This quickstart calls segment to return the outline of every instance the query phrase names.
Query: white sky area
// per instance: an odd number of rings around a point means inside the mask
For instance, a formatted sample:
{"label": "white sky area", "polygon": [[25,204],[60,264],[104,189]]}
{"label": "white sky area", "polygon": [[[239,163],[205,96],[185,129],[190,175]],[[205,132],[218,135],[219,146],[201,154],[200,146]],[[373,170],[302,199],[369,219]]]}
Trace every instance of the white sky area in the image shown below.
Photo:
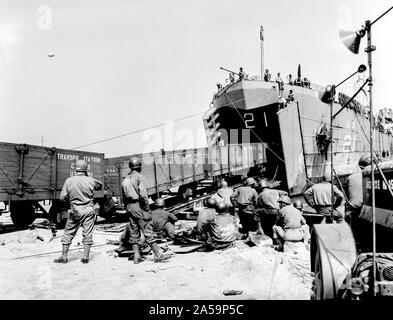
{"label": "white sky area", "polygon": [[[393,0],[357,0],[339,1],[291,0],[271,1],[260,0],[188,1],[157,0],[149,1],[70,0],[64,1],[0,0],[0,141],[18,143],[40,144],[43,135],[44,145],[62,148],[71,148],[163,123],[167,126],[83,148],[83,150],[101,152],[110,157],[157,150],[162,147],[168,150],[206,146],[201,115],[208,109],[218,81],[223,83],[228,74],[220,70],[220,66],[237,71],[241,65],[249,75],[258,75],[260,71],[259,25],[264,26],[265,48],[265,65],[275,76],[278,71],[283,77],[290,73],[296,75],[298,63],[302,68],[302,76],[306,76],[314,83],[325,85],[339,82],[356,70],[359,64],[367,62],[364,38],[358,55],[353,54],[343,46],[338,36],[339,29],[357,30],[368,19],[373,20],[393,5]],[[373,26],[373,43],[378,49],[373,53],[374,93],[374,108],[392,107],[391,97],[393,66],[393,10]],[[349,94],[354,92],[354,79],[341,89]],[[200,114],[175,123],[170,121],[199,112]],[[56,55],[51,58],[47,56],[51,51]]]}

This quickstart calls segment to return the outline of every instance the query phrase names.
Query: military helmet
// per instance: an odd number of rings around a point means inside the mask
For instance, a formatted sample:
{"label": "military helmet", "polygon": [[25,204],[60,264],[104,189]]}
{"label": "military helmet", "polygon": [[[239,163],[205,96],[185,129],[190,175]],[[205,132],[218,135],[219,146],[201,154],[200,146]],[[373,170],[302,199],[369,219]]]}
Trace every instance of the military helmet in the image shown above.
{"label": "military helmet", "polygon": [[158,207],[165,207],[165,203],[164,199],[160,198],[157,198],[155,202],[155,205]]}
{"label": "military helmet", "polygon": [[371,164],[371,156],[366,154],[362,154],[359,160],[358,165],[361,167],[365,167]]}
{"label": "military helmet", "polygon": [[281,197],[277,200],[280,202],[282,202],[289,205],[291,204],[291,201],[289,197],[284,195],[283,196],[279,196]]}
{"label": "military helmet", "polygon": [[256,182],[254,178],[250,177],[246,179],[246,185],[248,186],[252,186],[256,185]]}
{"label": "military helmet", "polygon": [[84,160],[77,160],[75,163],[75,170],[78,172],[87,172],[88,166],[87,162]]}
{"label": "military helmet", "polygon": [[300,210],[302,210],[303,206],[303,204],[301,200],[296,200],[293,205],[294,207]]}
{"label": "military helmet", "polygon": [[220,214],[223,213],[225,213],[227,210],[227,206],[225,202],[223,201],[221,201],[216,204],[216,212]]}
{"label": "military helmet", "polygon": [[221,188],[227,188],[228,186],[228,182],[224,180],[222,180],[221,183]]}
{"label": "military helmet", "polygon": [[137,157],[132,157],[129,162],[129,167],[131,170],[136,169],[140,169],[142,166],[141,160]]}
{"label": "military helmet", "polygon": [[261,189],[266,188],[270,188],[271,185],[265,180],[261,180],[259,183],[259,186]]}
{"label": "military helmet", "polygon": [[213,208],[215,207],[217,202],[214,198],[211,198],[207,200],[207,207],[209,208]]}

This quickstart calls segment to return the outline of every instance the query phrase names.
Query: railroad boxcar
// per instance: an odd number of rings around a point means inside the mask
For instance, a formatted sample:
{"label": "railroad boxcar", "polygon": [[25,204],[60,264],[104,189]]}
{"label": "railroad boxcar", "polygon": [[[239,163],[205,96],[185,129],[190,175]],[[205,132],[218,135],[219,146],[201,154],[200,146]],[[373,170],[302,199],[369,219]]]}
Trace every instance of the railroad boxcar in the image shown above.
{"label": "railroad boxcar", "polygon": [[178,193],[189,187],[195,190],[201,182],[208,179],[213,181],[221,177],[228,176],[246,176],[256,170],[261,165],[265,163],[266,159],[265,149],[263,144],[245,144],[243,145],[231,145],[223,147],[202,148],[168,151],[164,151],[109,158],[105,159],[105,187],[112,192],[113,196],[121,197],[121,182],[129,172],[129,168],[128,163],[131,157],[136,156],[141,158],[143,162],[142,171],[141,173],[145,176],[148,193],[154,198],[158,196],[162,193],[168,193],[172,189],[176,189]]}
{"label": "railroad boxcar", "polygon": [[[91,176],[103,182],[105,172],[104,163],[104,154],[98,153],[71,150],[25,144],[20,144],[0,142],[0,201],[9,205],[9,209],[11,213],[11,218],[14,224],[19,227],[25,227],[32,223],[36,216],[35,209],[39,209],[46,214],[51,215],[54,220],[61,219],[61,215],[64,210],[58,199],[63,185],[66,179],[75,173],[74,166],[75,161],[79,159],[84,159],[88,164],[88,171]],[[48,213],[39,203],[44,200],[52,200],[52,205]],[[103,198],[103,192],[95,192],[95,198]]]}

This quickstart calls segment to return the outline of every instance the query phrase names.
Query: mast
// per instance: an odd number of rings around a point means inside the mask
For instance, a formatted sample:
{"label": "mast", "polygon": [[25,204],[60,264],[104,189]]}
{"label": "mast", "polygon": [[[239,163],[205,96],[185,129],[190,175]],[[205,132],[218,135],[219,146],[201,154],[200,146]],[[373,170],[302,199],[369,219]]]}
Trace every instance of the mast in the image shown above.
{"label": "mast", "polygon": [[375,283],[376,281],[376,235],[375,206],[374,169],[374,151],[373,146],[374,134],[374,118],[373,111],[372,88],[373,84],[372,71],[372,52],[376,47],[372,46],[371,37],[371,21],[367,19],[365,26],[367,33],[367,47],[365,50],[367,53],[368,58],[369,76],[368,82],[369,88],[369,105],[370,137],[370,149],[371,171],[371,190],[372,212],[372,232],[373,262],[373,294],[375,297],[376,293]]}
{"label": "mast", "polygon": [[334,141],[333,136],[333,119],[334,121],[333,114],[333,109],[334,99],[335,89],[333,85],[332,96],[332,98],[330,102],[330,140],[331,138],[330,145],[330,151],[331,173],[330,171],[331,179],[331,223],[334,223],[334,191],[333,182],[334,176],[334,172],[333,155],[334,157],[333,150],[333,145]]}
{"label": "mast", "polygon": [[260,38],[261,54],[261,80],[263,80],[264,68],[264,41],[263,30],[263,26],[260,26]]}

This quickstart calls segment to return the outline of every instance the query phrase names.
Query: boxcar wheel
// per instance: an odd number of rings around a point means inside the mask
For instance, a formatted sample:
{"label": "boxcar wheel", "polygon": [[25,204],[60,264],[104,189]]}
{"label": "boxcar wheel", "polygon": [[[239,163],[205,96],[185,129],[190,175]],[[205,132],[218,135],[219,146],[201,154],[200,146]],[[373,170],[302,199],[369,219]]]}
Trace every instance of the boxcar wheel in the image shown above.
{"label": "boxcar wheel", "polygon": [[11,215],[10,215],[13,223],[18,229],[27,228],[35,219],[35,211],[33,206],[31,202],[27,201],[13,201],[15,202],[11,202],[10,209]]}
{"label": "boxcar wheel", "polygon": [[67,219],[68,218],[64,218],[63,212],[66,211],[59,203],[55,202],[53,202],[52,205],[49,210],[49,218],[52,223],[55,223],[57,228],[59,229],[63,229],[65,226]]}

